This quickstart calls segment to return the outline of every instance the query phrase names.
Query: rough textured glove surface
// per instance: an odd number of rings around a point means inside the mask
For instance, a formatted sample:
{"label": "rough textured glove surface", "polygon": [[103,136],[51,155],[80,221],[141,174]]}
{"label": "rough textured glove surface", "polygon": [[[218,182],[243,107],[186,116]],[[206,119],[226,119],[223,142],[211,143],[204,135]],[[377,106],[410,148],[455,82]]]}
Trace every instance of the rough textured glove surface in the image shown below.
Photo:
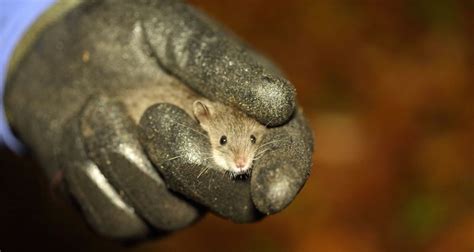
{"label": "rough textured glove surface", "polygon": [[[69,192],[78,202],[88,221],[97,231],[106,236],[118,238],[137,238],[159,231],[175,230],[191,224],[201,216],[203,207],[237,222],[249,222],[279,211],[291,202],[308,177],[311,165],[312,141],[311,133],[296,105],[294,88],[270,63],[199,12],[178,0],[90,0],[76,6],[45,27],[14,69],[10,69],[5,94],[6,110],[10,125],[43,165],[48,178],[62,172]],[[251,180],[234,180],[217,172],[212,163],[198,154],[211,148],[202,136],[203,130],[179,108],[164,104],[155,105],[137,115],[132,115],[133,108],[125,106],[130,92],[151,90],[163,78],[177,78],[205,97],[239,108],[262,123],[272,126],[267,134],[268,152],[255,163]]]}

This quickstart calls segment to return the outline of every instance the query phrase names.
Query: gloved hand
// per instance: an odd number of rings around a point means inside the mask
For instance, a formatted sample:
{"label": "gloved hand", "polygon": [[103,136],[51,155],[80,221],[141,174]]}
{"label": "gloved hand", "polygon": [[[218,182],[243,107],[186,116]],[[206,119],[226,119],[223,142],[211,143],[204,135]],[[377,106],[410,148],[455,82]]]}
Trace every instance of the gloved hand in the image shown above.
{"label": "gloved hand", "polygon": [[[6,94],[7,116],[20,137],[34,152],[51,178],[62,171],[67,189],[78,202],[90,224],[102,235],[118,238],[131,238],[145,236],[154,230],[169,231],[184,227],[195,221],[206,209],[237,222],[250,222],[283,209],[292,201],[310,175],[312,144],[312,134],[296,104],[294,88],[271,64],[200,13],[183,3],[175,0],[147,1],[104,1],[88,1],[80,5],[46,29],[30,51],[8,78]],[[134,118],[129,112],[135,108],[126,102],[128,90],[153,88],[149,84],[166,74],[182,81],[206,97],[236,107],[270,127],[264,140],[268,149],[261,159],[254,162],[251,180],[235,180],[223,175],[200,157],[169,160],[169,158],[185,153],[199,153],[209,147],[209,142],[201,134],[202,130],[197,123],[179,108],[168,104],[156,104],[143,111],[141,118]],[[185,126],[176,128],[176,122]]]}

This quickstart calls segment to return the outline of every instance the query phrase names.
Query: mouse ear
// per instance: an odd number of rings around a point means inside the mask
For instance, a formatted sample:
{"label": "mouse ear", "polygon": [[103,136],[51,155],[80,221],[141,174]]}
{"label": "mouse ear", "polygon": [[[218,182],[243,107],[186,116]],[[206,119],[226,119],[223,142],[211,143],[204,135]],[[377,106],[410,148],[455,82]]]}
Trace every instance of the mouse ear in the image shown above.
{"label": "mouse ear", "polygon": [[212,105],[205,101],[201,100],[196,100],[193,104],[193,112],[195,117],[199,123],[201,123],[205,122],[210,119],[210,118],[212,114]]}

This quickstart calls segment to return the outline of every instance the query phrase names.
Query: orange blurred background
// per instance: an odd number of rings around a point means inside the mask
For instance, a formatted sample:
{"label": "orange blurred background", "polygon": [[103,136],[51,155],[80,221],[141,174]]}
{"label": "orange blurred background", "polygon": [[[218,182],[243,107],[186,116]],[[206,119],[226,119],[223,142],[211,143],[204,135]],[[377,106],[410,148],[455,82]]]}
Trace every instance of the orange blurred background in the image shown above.
{"label": "orange blurred background", "polygon": [[0,251],[11,251],[3,243],[13,248],[62,249],[85,251],[297,251],[348,251],[352,252],[391,251],[474,251],[474,2],[413,0],[398,1],[300,0],[289,1],[277,0],[192,0],[191,2],[224,24],[278,64],[296,87],[299,101],[311,123],[316,139],[313,173],[304,188],[292,204],[282,212],[255,224],[237,225],[209,214],[196,225],[158,240],[126,246],[102,239],[89,231],[76,212],[59,197],[51,194],[36,164],[29,160],[20,159],[5,150],[1,150],[2,169],[0,198],[8,200],[0,204]]}

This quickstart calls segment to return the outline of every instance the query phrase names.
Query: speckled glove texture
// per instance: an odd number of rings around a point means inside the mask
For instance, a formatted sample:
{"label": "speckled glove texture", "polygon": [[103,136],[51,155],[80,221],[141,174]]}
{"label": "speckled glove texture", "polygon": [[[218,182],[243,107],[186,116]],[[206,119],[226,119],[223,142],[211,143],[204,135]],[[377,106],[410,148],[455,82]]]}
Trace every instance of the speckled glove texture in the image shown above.
{"label": "speckled glove texture", "polygon": [[[46,28],[8,77],[5,100],[7,116],[12,127],[41,163],[50,178],[62,173],[65,188],[77,201],[90,225],[102,235],[122,239],[133,239],[175,230],[188,226],[200,218],[207,210],[235,222],[253,222],[267,215],[276,213],[288,206],[305,183],[310,173],[313,143],[311,131],[296,103],[294,87],[270,63],[204,15],[181,1],[173,0],[98,0],[81,3]],[[215,169],[212,161],[199,154],[209,152],[210,144],[202,128],[180,108],[169,104],[155,104],[142,111],[139,117],[133,116],[124,101],[131,91],[148,91],[163,76],[171,76],[183,82],[205,97],[239,109],[269,127],[264,138],[266,153],[254,163],[251,177],[247,179],[234,179]]]}

